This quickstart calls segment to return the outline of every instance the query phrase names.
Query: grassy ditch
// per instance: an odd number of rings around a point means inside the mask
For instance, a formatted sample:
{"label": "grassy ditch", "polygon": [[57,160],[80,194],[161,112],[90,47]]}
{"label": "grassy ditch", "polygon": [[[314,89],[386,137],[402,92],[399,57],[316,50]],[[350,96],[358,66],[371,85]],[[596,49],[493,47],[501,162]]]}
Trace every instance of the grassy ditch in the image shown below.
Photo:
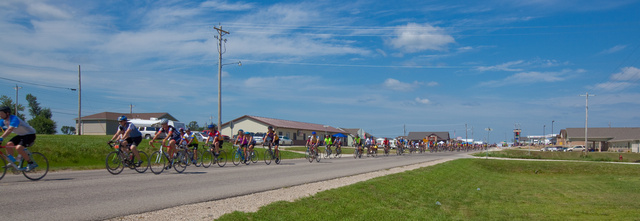
{"label": "grassy ditch", "polygon": [[[582,152],[549,152],[512,149],[508,149],[500,151],[490,151],[488,154],[489,157],[516,158],[527,159],[542,159],[565,160],[595,161],[616,162],[640,162],[640,154],[636,153],[627,153],[605,152],[590,152],[586,155]],[[473,154],[475,156],[482,157],[486,156],[486,152]],[[622,160],[620,160],[620,156],[622,156]]]}
{"label": "grassy ditch", "polygon": [[254,213],[235,212],[222,216],[219,220],[635,220],[640,209],[640,188],[640,165],[607,164],[578,162],[545,162],[468,159],[461,159],[429,167],[382,177],[327,191],[292,202],[277,202],[266,206]]}

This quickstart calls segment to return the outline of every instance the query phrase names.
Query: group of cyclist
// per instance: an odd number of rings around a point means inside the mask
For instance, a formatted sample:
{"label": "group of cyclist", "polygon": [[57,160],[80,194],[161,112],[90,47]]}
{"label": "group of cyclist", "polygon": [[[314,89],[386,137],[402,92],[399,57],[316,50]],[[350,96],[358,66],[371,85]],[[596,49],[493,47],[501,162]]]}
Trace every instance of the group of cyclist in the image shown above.
{"label": "group of cyclist", "polygon": [[[242,151],[244,162],[245,164],[250,158],[250,154],[254,149],[256,142],[253,137],[253,136],[249,131],[245,131],[240,129],[237,134],[235,139],[233,145],[238,146]],[[268,130],[266,134],[262,138],[264,144],[269,146],[269,150],[273,149],[274,153],[278,153],[279,143],[279,137],[275,131],[273,126],[268,126]],[[273,157],[280,155],[278,154],[274,154]]]}

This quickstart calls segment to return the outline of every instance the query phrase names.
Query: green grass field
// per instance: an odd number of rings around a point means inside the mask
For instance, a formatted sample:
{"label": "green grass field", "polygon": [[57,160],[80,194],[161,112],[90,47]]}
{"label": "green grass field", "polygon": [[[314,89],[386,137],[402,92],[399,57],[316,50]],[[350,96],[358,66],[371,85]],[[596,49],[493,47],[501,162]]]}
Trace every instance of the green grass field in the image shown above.
{"label": "green grass field", "polygon": [[[91,169],[104,169],[106,155],[113,150],[106,144],[113,136],[100,136],[88,135],[82,136],[60,135],[41,135],[37,135],[35,146],[28,148],[34,152],[41,152],[48,158],[50,166],[50,170],[63,170],[70,169],[74,170]],[[152,149],[148,142],[149,140],[143,139],[138,149],[144,151],[149,155],[153,152],[158,150],[158,144],[155,144],[157,149]],[[305,157],[301,154],[285,151],[281,152],[283,159],[291,159]],[[223,144],[223,147],[230,157],[233,149],[232,145],[228,142]],[[264,148],[257,146],[256,150],[260,157],[263,156]],[[9,136],[6,140],[12,139]]]}
{"label": "green grass field", "polygon": [[322,192],[293,202],[277,202],[266,206],[254,213],[236,212],[222,216],[219,220],[637,220],[640,206],[640,165],[576,162],[541,162],[474,159],[462,159],[429,167],[382,177],[344,187]]}
{"label": "green grass field", "polygon": [[[489,151],[488,156],[491,157],[514,158],[531,159],[542,159],[565,160],[597,161],[620,162],[640,162],[640,154],[636,153],[627,153],[605,152],[590,152],[586,155],[582,152],[548,152],[513,149],[508,149],[500,151]],[[483,157],[487,154],[485,152],[474,154],[474,156]],[[622,155],[622,160],[618,159]]]}

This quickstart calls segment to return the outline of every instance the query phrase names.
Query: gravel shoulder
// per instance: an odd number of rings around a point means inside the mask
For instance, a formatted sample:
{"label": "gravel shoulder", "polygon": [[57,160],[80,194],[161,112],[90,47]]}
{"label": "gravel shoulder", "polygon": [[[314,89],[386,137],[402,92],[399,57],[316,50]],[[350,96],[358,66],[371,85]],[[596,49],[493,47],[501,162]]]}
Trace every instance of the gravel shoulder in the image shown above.
{"label": "gravel shoulder", "polygon": [[453,159],[442,159],[433,161],[400,167],[361,174],[324,181],[265,191],[247,195],[212,201],[175,207],[156,211],[114,218],[109,220],[208,220],[212,220],[218,218],[224,214],[236,211],[249,212],[255,212],[261,207],[277,201],[287,201],[291,202],[297,199],[314,195],[319,192],[349,185],[378,177],[402,172],[430,166],[445,162]]}

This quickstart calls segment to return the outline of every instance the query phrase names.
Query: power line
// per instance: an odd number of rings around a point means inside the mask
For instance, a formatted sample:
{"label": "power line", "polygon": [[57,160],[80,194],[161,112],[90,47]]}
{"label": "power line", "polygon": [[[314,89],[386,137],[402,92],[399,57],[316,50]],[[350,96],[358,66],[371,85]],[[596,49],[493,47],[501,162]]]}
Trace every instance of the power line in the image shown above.
{"label": "power line", "polygon": [[20,83],[34,85],[43,87],[56,88],[61,89],[65,89],[73,91],[77,91],[76,90],[75,88],[68,88],[56,86],[53,86],[41,84],[29,82],[19,80],[11,79],[3,77],[0,77],[0,79],[8,80],[9,81],[18,82]]}

